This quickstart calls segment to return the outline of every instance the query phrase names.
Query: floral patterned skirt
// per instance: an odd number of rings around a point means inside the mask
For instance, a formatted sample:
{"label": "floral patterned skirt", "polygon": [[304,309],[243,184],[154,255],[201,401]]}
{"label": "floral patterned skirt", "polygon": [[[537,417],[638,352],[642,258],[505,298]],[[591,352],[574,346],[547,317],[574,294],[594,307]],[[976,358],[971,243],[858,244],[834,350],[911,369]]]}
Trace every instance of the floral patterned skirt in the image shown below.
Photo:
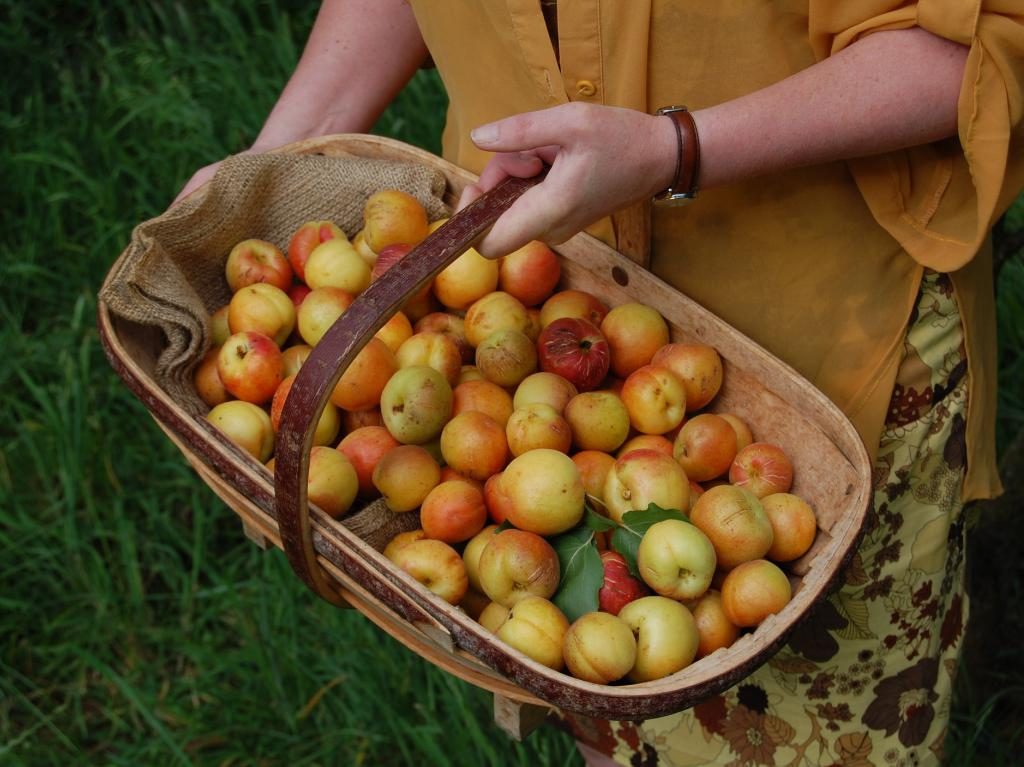
{"label": "floral patterned skirt", "polygon": [[765,665],[735,687],[686,711],[640,723],[598,721],[565,714],[562,724],[579,740],[625,765],[847,765],[851,767],[940,764],[957,661],[968,613],[964,564],[964,521],[960,494],[966,462],[965,427],[968,381],[960,320],[949,279],[927,271],[906,341],[906,346],[875,465],[873,508],[867,520],[864,538],[841,587],[798,626],[787,645]]}

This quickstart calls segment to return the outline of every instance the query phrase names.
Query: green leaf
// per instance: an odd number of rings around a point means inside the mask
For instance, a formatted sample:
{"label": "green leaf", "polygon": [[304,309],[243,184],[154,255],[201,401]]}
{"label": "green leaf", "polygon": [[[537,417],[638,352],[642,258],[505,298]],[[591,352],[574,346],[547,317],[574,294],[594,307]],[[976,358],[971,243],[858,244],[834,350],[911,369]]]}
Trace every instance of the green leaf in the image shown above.
{"label": "green leaf", "polygon": [[560,580],[559,587],[552,600],[566,616],[571,623],[584,614],[598,610],[598,592],[603,584],[604,570],[594,539],[594,532],[585,526],[580,526],[553,539],[552,544],[558,554],[560,565]]}
{"label": "green leaf", "polygon": [[596,511],[588,504],[585,507],[585,512],[584,523],[587,529],[596,532],[603,532],[616,529],[618,526],[616,522],[601,514]]}
{"label": "green leaf", "polygon": [[678,519],[688,522],[690,521],[681,511],[673,509],[663,509],[652,502],[645,510],[635,510],[626,512],[623,516],[622,523],[613,534],[611,542],[612,548],[624,557],[630,572],[636,578],[641,578],[637,565],[637,553],[640,542],[647,530],[655,523],[670,519]]}

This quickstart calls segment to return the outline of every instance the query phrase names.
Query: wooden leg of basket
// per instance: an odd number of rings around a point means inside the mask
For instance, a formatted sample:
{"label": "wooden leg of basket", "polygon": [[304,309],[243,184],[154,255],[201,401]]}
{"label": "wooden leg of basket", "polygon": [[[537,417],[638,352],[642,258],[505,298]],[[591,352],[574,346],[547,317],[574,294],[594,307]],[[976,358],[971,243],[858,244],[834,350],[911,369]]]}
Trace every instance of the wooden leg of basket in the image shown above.
{"label": "wooden leg of basket", "polygon": [[242,525],[244,534],[261,549],[266,550],[271,544],[258,528],[243,518]]}
{"label": "wooden leg of basket", "polygon": [[545,721],[549,711],[547,707],[513,700],[499,694],[494,694],[494,720],[501,730],[517,741],[522,740]]}

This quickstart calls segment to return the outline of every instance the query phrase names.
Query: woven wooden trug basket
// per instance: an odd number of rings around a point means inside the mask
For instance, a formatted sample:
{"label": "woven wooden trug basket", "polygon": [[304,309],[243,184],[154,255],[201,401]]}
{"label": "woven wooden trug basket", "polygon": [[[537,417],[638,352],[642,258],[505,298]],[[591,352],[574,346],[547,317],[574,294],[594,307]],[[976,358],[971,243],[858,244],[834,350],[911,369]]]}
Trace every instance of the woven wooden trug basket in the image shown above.
{"label": "woven wooden trug basket", "polygon": [[[870,462],[857,432],[837,407],[796,372],[705,309],[591,236],[579,235],[556,249],[561,257],[563,286],[590,291],[610,305],[638,300],[658,310],[669,323],[673,341],[699,341],[717,348],[725,364],[725,383],[710,409],[734,413],[747,421],[758,439],[778,443],[791,457],[796,468],[793,492],[806,499],[818,513],[819,532],[813,549],[793,566],[797,586],[790,604],[732,645],[667,678],[640,684],[595,685],[544,667],[502,642],[459,609],[443,601],[393,565],[380,553],[395,529],[378,523],[390,514],[378,502],[336,521],[306,502],[305,484],[312,430],[341,371],[402,301],[458,254],[456,244],[480,229],[470,215],[457,217],[435,234],[432,250],[443,253],[430,264],[390,270],[391,281],[364,301],[365,293],[329,332],[335,342],[330,354],[319,346],[320,365],[304,365],[290,396],[278,438],[276,477],[230,442],[191,407],[186,407],[157,382],[156,367],[168,339],[155,328],[120,316],[101,300],[97,322],[110,363],[210,487],[239,515],[248,534],[259,542],[284,548],[297,573],[320,595],[337,604],[348,603],[417,653],[451,673],[495,693],[497,699],[559,708],[603,718],[642,719],[682,710],[733,685],[771,657],[799,621],[830,591],[855,548],[870,500]],[[451,206],[474,177],[429,153],[395,141],[369,136],[345,135],[299,143],[282,151],[289,155],[352,156],[419,163],[442,172],[446,185],[444,200]],[[508,188],[505,200],[489,204],[507,206],[520,190]],[[405,515],[402,524],[416,526],[415,515]],[[118,280],[120,260],[106,280]]]}

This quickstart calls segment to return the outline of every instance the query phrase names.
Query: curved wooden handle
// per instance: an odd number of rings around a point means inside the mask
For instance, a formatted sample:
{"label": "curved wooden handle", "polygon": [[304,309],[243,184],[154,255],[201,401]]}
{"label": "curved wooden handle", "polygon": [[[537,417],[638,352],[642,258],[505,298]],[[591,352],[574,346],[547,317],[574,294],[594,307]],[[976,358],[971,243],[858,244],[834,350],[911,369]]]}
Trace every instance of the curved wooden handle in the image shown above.
{"label": "curved wooden handle", "polygon": [[343,604],[343,599],[332,587],[317,562],[312,542],[307,491],[310,451],[315,427],[334,387],[344,372],[368,341],[409,298],[456,258],[506,210],[524,192],[540,180],[540,176],[529,179],[510,177],[455,215],[361,293],[321,339],[299,370],[282,411],[275,458],[275,505],[282,546],[294,571],[315,593],[334,604]]}

